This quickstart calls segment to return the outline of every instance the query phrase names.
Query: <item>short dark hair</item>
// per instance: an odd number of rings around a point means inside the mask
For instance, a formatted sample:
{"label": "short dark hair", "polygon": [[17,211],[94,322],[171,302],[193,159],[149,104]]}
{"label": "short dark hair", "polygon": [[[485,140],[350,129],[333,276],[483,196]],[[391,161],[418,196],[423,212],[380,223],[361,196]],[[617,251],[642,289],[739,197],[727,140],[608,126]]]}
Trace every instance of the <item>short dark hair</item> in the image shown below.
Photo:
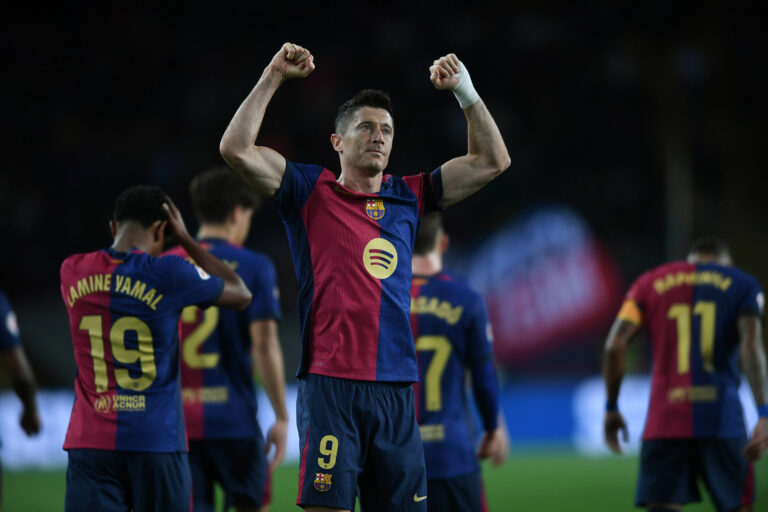
{"label": "short dark hair", "polygon": [[154,186],[138,185],[129,188],[122,192],[115,202],[113,214],[113,220],[118,223],[129,221],[134,221],[140,223],[143,227],[148,228],[155,222],[159,220],[166,220],[166,215],[163,209],[163,204],[168,202],[168,196],[158,187]]}
{"label": "short dark hair", "polygon": [[434,249],[439,232],[443,230],[442,215],[438,212],[434,212],[427,215],[422,218],[421,225],[416,236],[414,246],[414,255],[425,255]]}
{"label": "short dark hair", "polygon": [[370,107],[383,109],[389,112],[390,116],[394,117],[389,94],[383,90],[364,89],[350,99],[346,101],[339,107],[335,120],[335,132],[339,134],[343,133],[347,128],[351,118],[357,110],[363,107]]}
{"label": "short dark hair", "polygon": [[241,178],[228,168],[218,167],[203,172],[194,177],[189,188],[192,204],[199,221],[205,223],[224,223],[237,206],[255,209],[260,205],[260,197],[257,192],[245,183]]}
{"label": "short dark hair", "polygon": [[689,250],[689,254],[709,255],[717,257],[724,256],[731,256],[730,250],[727,244],[724,240],[710,236],[707,236],[696,239],[692,244]]}

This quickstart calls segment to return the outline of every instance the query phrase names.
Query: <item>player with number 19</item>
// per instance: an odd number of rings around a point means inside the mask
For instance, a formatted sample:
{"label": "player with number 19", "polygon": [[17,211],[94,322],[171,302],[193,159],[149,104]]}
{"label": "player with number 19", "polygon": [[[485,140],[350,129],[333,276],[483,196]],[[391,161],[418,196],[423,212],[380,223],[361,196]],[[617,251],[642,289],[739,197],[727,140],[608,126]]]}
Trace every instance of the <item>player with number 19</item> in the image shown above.
{"label": "player with number 19", "polygon": [[[136,510],[189,511],[191,490],[186,438],[181,403],[178,330],[177,324],[182,308],[189,305],[211,305],[240,309],[248,305],[251,295],[244,283],[228,266],[201,248],[187,232],[179,212],[167,196],[157,187],[138,186],[126,190],[116,201],[111,227],[114,243],[110,248],[68,257],[61,266],[61,293],[68,312],[78,374],[75,383],[75,400],[64,445],[68,452],[66,507],[67,511]],[[175,236],[197,263],[197,267],[177,256],[157,258],[163,248],[167,231]]]}
{"label": "player with number 19", "polygon": [[[627,436],[626,426],[617,404],[627,344],[644,325],[652,342],[652,368],[650,401],[642,440],[641,461],[635,503],[654,511],[679,510],[681,505],[700,500],[697,484],[699,477],[703,480],[719,511],[750,511],[755,498],[754,461],[762,457],[768,447],[768,408],[766,362],[761,332],[764,303],[763,292],[754,277],[731,266],[730,251],[721,240],[705,238],[694,243],[686,261],[666,263],[644,273],[631,286],[606,341],[604,368],[607,398],[604,426],[607,445],[620,454],[619,430]],[[746,375],[758,408],[759,420],[748,440],[739,396],[740,370]]]}

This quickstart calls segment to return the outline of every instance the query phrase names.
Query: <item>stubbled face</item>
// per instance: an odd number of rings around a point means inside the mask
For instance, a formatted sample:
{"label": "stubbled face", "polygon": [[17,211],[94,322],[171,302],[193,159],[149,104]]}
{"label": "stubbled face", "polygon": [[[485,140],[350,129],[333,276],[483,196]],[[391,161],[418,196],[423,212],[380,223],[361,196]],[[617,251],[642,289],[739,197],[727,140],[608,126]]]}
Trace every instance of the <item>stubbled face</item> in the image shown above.
{"label": "stubbled face", "polygon": [[392,118],[387,110],[373,107],[362,107],[356,111],[346,128],[344,134],[338,134],[338,138],[334,143],[334,147],[340,154],[342,161],[349,165],[368,170],[374,175],[383,171],[387,166],[394,135],[394,127]]}

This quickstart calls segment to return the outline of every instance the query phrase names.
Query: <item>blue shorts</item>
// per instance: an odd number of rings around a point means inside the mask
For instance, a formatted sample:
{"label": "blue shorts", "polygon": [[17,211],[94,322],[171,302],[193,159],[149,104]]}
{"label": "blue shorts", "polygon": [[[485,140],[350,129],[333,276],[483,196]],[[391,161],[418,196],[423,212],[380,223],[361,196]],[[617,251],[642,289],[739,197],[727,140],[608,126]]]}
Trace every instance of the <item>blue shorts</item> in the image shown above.
{"label": "blue shorts", "polygon": [[65,510],[69,512],[105,512],[134,510],[136,512],[167,511],[190,512],[191,484],[187,453],[126,452],[88,449],[70,449],[68,453],[68,463],[66,475],[67,484],[65,499]]}
{"label": "blue shorts", "polygon": [[309,505],[354,510],[356,497],[359,493],[361,508],[367,512],[399,510],[427,511],[427,489],[423,448],[415,416],[413,389],[411,383],[397,383],[356,381],[310,374],[298,380],[297,419],[300,441],[300,462],[298,505]]}
{"label": "blue shorts", "polygon": [[645,506],[650,503],[668,503],[683,504],[701,501],[697,480],[701,477],[719,511],[728,511],[753,504],[755,497],[755,484],[754,465],[743,457],[742,451],[747,442],[746,436],[738,438],[721,439],[711,438],[689,439],[660,439],[643,441],[641,450],[640,465],[635,503],[639,506]]}
{"label": "blue shorts", "polygon": [[451,478],[427,479],[428,508],[435,511],[448,512],[476,512],[487,511],[482,484],[481,472],[478,472]]}
{"label": "blue shorts", "polygon": [[227,509],[231,506],[244,506],[258,508],[269,503],[270,497],[270,476],[264,448],[264,441],[260,433],[252,438],[193,440],[189,440],[189,462],[192,476],[193,496],[193,511],[200,512],[214,512],[214,483],[219,483],[225,492]]}

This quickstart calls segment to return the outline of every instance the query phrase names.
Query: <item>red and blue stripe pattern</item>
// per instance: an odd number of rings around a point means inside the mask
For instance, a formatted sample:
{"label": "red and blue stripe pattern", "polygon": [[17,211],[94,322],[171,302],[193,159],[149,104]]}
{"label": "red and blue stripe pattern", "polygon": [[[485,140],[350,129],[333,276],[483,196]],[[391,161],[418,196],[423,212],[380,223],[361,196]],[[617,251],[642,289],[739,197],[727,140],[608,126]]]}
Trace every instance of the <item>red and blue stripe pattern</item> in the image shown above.
{"label": "red and blue stripe pattern", "polygon": [[762,289],[753,277],[735,268],[712,264],[692,264],[684,262],[673,262],[658,267],[644,274],[633,284],[626,298],[639,306],[642,317],[639,321],[647,328],[652,342],[653,365],[650,402],[643,439],[713,437],[737,437],[745,432],[742,408],[738,397],[740,378],[738,366],[738,349],[739,345],[738,320],[742,315],[762,315]]}
{"label": "red and blue stripe pattern", "polygon": [[[332,172],[319,166],[287,163],[284,179],[274,201],[284,221],[300,287],[299,310],[302,339],[302,356],[297,375],[309,373],[361,380],[398,381],[412,382],[417,379],[416,359],[408,317],[411,274],[410,264],[413,244],[421,215],[436,208],[441,192],[440,170],[402,178],[384,175],[380,192],[373,194],[358,193],[339,184]],[[370,200],[382,200],[375,216],[371,214]]]}
{"label": "red and blue stripe pattern", "polygon": [[162,452],[186,451],[186,439],[181,404],[179,372],[178,316],[184,306],[192,304],[208,304],[217,300],[223,288],[223,282],[199,270],[179,257],[156,258],[136,250],[126,253],[107,250],[69,256],[61,266],[61,292],[68,312],[78,374],[75,383],[75,401],[64,445],[65,449],[93,449]]}

